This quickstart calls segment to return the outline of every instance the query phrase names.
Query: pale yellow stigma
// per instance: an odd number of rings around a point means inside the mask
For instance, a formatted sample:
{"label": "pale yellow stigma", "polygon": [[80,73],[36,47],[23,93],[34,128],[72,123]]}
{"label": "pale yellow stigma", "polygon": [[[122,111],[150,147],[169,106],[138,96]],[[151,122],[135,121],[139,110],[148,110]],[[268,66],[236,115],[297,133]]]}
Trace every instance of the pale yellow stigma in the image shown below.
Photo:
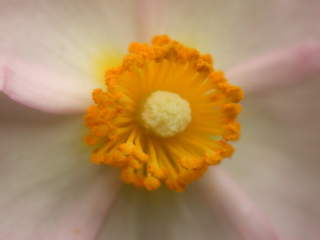
{"label": "pale yellow stigma", "polygon": [[162,137],[171,137],[181,132],[186,129],[192,118],[191,115],[191,111],[189,103],[185,99],[181,98],[178,94],[166,91],[156,91],[151,94],[147,99],[143,107],[143,110],[141,114],[141,118],[144,126],[155,134]]}

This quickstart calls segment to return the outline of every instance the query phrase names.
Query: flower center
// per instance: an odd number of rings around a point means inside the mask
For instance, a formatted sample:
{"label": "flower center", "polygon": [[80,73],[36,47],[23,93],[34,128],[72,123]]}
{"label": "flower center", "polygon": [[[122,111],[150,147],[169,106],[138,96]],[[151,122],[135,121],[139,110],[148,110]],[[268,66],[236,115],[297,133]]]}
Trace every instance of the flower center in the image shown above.
{"label": "flower center", "polygon": [[211,55],[202,55],[198,50],[187,47],[164,35],[155,37],[151,44],[143,43],[132,43],[129,47],[129,54],[125,56],[121,65],[108,70],[105,75],[105,79],[107,91],[100,89],[94,90],[93,95],[94,104],[88,108],[85,118],[86,125],[90,130],[86,138],[86,144],[95,146],[91,156],[92,163],[105,164],[121,168],[121,179],[126,183],[152,190],[159,188],[162,184],[175,191],[183,191],[186,186],[203,175],[209,166],[219,164],[223,158],[231,157],[234,150],[229,141],[238,140],[240,133],[240,124],[235,120],[240,111],[240,101],[243,96],[242,90],[238,87],[230,85],[222,72],[214,70]]}
{"label": "flower center", "polygon": [[191,111],[189,103],[178,95],[178,94],[166,91],[156,91],[151,94],[147,99],[143,107],[143,110],[141,114],[141,118],[144,126],[149,129],[155,134],[162,137],[171,137],[181,132],[186,129],[191,120]]}

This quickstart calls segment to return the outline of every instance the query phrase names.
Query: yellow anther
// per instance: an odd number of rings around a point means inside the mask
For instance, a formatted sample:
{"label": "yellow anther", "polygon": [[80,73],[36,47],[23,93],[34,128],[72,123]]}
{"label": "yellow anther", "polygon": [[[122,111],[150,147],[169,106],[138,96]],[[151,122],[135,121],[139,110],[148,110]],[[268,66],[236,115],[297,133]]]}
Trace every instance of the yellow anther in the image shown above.
{"label": "yellow anther", "polygon": [[144,181],[144,186],[147,188],[145,189],[151,190],[149,191],[155,190],[160,187],[161,183],[157,178],[151,176],[147,176],[149,177],[146,177]]}
{"label": "yellow anther", "polygon": [[193,158],[189,157],[182,157],[179,161],[179,162],[184,168],[189,169],[200,169],[204,164],[204,160],[202,158],[198,158],[194,157]]}
{"label": "yellow anther", "polygon": [[132,153],[134,149],[134,145],[132,144],[128,144],[127,143],[119,145],[119,150],[123,153],[127,155],[131,154]]}

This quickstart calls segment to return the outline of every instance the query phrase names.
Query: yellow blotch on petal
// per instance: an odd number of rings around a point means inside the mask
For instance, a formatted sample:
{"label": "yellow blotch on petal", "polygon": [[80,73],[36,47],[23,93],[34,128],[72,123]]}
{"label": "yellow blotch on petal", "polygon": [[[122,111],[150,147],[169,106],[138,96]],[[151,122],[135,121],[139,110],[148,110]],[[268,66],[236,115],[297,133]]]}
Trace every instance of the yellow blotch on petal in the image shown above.
{"label": "yellow blotch on petal", "polygon": [[240,125],[236,119],[241,109],[239,102],[243,97],[243,91],[238,87],[230,85],[222,72],[214,69],[212,57],[208,54],[202,55],[198,50],[184,46],[165,35],[154,37],[151,44],[134,42],[129,47],[129,52],[120,65],[105,71],[105,79],[107,91],[99,89],[94,90],[93,95],[94,104],[89,108],[85,117],[85,122],[90,131],[86,137],[86,143],[95,147],[91,157],[92,162],[99,164],[105,164],[121,168],[121,178],[124,182],[153,191],[164,185],[175,191],[183,191],[185,187],[203,175],[210,165],[217,165],[225,158],[231,157],[235,149],[228,142],[236,140],[240,137]]}
{"label": "yellow blotch on petal", "polygon": [[110,50],[101,50],[98,55],[93,57],[92,66],[92,70],[94,78],[98,80],[100,82],[104,83],[106,76],[106,69],[109,69],[115,67],[120,64],[122,60],[123,54],[120,53],[120,51]]}

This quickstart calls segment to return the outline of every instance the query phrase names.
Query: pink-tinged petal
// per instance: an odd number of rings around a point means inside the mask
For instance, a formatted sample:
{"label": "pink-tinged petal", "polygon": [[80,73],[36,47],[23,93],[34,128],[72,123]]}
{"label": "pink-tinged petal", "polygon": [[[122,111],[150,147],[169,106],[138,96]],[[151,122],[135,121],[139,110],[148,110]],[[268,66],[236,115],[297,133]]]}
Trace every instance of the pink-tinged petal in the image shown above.
{"label": "pink-tinged petal", "polygon": [[227,179],[219,174],[219,176],[211,177],[207,178],[202,182],[189,187],[186,192],[181,193],[177,193],[163,189],[153,192],[149,192],[138,189],[125,188],[121,195],[120,201],[116,204],[111,213],[112,222],[107,224],[103,236],[107,238],[108,235],[116,236],[122,239],[118,228],[114,227],[118,224],[130,232],[139,232],[138,238],[131,236],[125,239],[154,240],[174,240],[178,239],[191,240],[197,239],[198,240],[218,239],[229,240],[239,239],[243,240],[254,239],[266,239],[270,240],[277,239],[273,232],[273,230],[265,218],[237,187]]}
{"label": "pink-tinged petal", "polygon": [[312,79],[291,87],[268,92],[263,95],[254,95],[247,98],[241,115],[242,131],[242,136],[236,147],[236,151],[232,160],[223,163],[227,170],[248,193],[258,205],[262,206],[266,209],[270,219],[281,233],[284,239],[297,240],[318,240],[320,235],[319,225],[320,219],[320,210],[319,206],[320,190],[319,186],[320,152],[319,146],[320,138],[320,114],[318,110],[320,106],[319,97],[320,87],[319,74]]}
{"label": "pink-tinged petal", "polygon": [[60,117],[31,110],[9,100],[1,94],[0,106],[1,110],[0,167],[0,239],[21,240],[33,240],[37,239],[56,240],[92,240],[96,239],[101,229],[107,221],[110,209],[118,190],[119,181],[115,178],[113,173],[94,165],[89,162],[89,151],[82,141],[84,132],[81,117]]}
{"label": "pink-tinged petal", "polygon": [[80,76],[72,75],[65,73],[60,74],[49,69],[43,65],[31,63],[15,58],[8,58],[0,63],[0,76],[1,90],[12,99],[20,103],[35,109],[52,113],[66,113],[71,114],[84,112],[87,107],[91,104],[91,93],[93,89],[100,86],[97,81],[87,80]]}
{"label": "pink-tinged petal", "polygon": [[[136,3],[137,22],[139,26],[138,31],[138,39],[141,41],[149,41],[151,36],[150,35],[150,23],[154,21],[156,19],[161,19],[165,13],[165,12],[162,11],[167,7],[167,3],[166,0],[162,1],[152,0],[137,0]],[[163,33],[161,29],[158,29],[156,34],[159,34]]]}
{"label": "pink-tinged petal", "polygon": [[0,59],[0,90],[1,92],[3,88],[4,76],[5,75],[3,70],[5,62],[5,60],[1,58]]}
{"label": "pink-tinged petal", "polygon": [[[149,192],[144,190],[128,188],[124,189],[119,197],[119,200],[112,210],[110,217],[111,221],[107,224],[104,232],[101,236],[101,240],[110,236],[117,236],[117,239],[147,240],[151,239],[156,240],[174,240],[178,239],[191,240],[206,240],[214,238],[226,240],[231,240],[238,239],[239,235],[234,233],[233,230],[228,223],[225,216],[208,210],[208,206],[206,205],[203,197],[196,186],[190,186],[186,192],[180,193],[173,192],[164,188],[154,192]],[[114,227],[118,225],[122,229],[131,233],[123,239],[123,233],[119,232],[119,228]]]}
{"label": "pink-tinged petal", "polygon": [[276,232],[262,212],[248,197],[230,177],[219,167],[215,167],[210,169],[206,177],[202,181],[201,189],[210,207],[215,208],[219,208],[222,213],[226,215],[231,227],[239,234],[237,239],[250,240],[274,240],[278,239]]}
{"label": "pink-tinged petal", "polygon": [[313,23],[319,21],[319,14],[320,2],[317,0],[310,0],[307,5],[302,0],[286,1],[272,0],[266,1],[247,0],[245,3],[237,0],[222,0],[176,1],[165,0],[151,2],[161,2],[160,9],[149,4],[148,23],[148,35],[149,37],[160,32],[166,33],[179,40],[200,48],[213,54],[217,67],[226,69],[241,63],[245,60],[261,54],[271,49],[288,46],[303,41],[306,37],[315,38],[320,38],[320,29],[315,27]]}
{"label": "pink-tinged petal", "polygon": [[298,46],[273,51],[263,56],[255,58],[230,70],[227,75],[231,82],[244,88],[246,93],[255,93],[273,91],[282,87],[290,86],[311,78],[320,74],[320,42],[311,40],[303,43]]}
{"label": "pink-tinged petal", "polygon": [[200,240],[217,239],[230,240],[239,239],[243,240],[260,239],[273,240],[278,239],[273,229],[262,213],[247,197],[220,169],[215,169],[198,183],[191,185],[184,193],[178,193],[163,189],[153,192],[149,192],[144,190],[128,188],[123,190],[117,203],[111,212],[110,219],[112,218],[111,222],[107,224],[103,236],[107,238],[108,234],[122,239],[118,228],[114,227],[117,224],[121,225],[125,230],[139,232],[138,238],[130,237],[124,239],[155,240],[174,240],[178,239],[191,240],[195,239]]}
{"label": "pink-tinged petal", "polygon": [[[105,225],[101,229],[101,231],[97,240],[104,240],[108,239],[115,240],[121,239],[130,240],[143,240],[143,232],[148,229],[150,229],[149,224],[151,224],[156,227],[156,222],[149,222],[145,216],[149,214],[152,210],[149,213],[145,212],[144,204],[148,204],[148,200],[144,198],[146,197],[143,190],[142,192],[140,188],[134,188],[131,186],[123,186],[119,193],[118,199],[112,208],[108,216],[108,220]],[[157,239],[156,232],[154,237],[148,239]],[[149,206],[152,208],[154,206]],[[164,239],[168,238],[161,238]]]}
{"label": "pink-tinged petal", "polygon": [[[91,1],[83,0],[54,1],[48,0],[1,0],[0,5],[0,54],[12,55],[23,58],[28,61],[49,66],[55,69],[74,72],[87,76],[95,77],[95,67],[96,62],[106,61],[109,55],[112,58],[116,55],[126,52],[128,44],[132,41],[136,39],[137,26],[135,5],[133,1],[129,0],[118,1],[116,0],[95,0]],[[112,66],[107,64],[106,69]]]}

